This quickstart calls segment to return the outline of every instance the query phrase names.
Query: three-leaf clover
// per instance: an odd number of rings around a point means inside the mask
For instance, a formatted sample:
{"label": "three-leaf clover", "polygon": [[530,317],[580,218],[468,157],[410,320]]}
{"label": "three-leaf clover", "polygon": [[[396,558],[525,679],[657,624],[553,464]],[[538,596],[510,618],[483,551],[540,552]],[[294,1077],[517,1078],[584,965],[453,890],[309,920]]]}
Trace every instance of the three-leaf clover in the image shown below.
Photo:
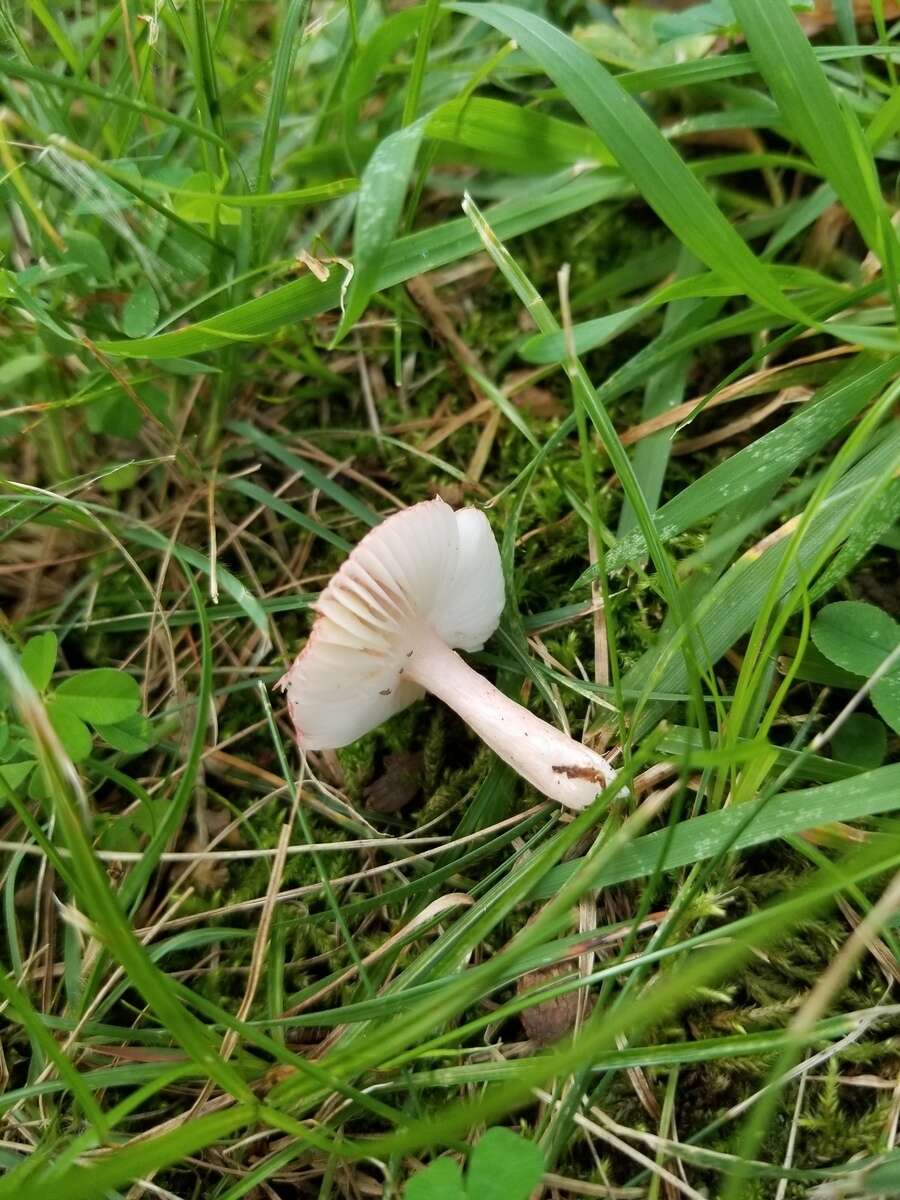
{"label": "three-leaf clover", "polygon": [[[23,648],[20,660],[23,671],[36,691],[42,696],[50,722],[65,751],[74,762],[82,762],[91,755],[96,734],[115,749],[128,753],[140,753],[150,746],[149,725],[140,713],[140,691],[137,681],[125,672],[110,668],[91,669],[75,672],[53,687],[53,675],[58,653],[58,642],[55,633],[46,632],[30,638]],[[35,766],[36,756],[26,730],[0,713],[0,773],[5,784],[14,790],[24,786]]]}
{"label": "three-leaf clover", "polygon": [[524,1139],[505,1128],[498,1127],[487,1130],[469,1156],[465,1178],[454,1158],[439,1158],[407,1182],[404,1194],[405,1200],[525,1200],[540,1181],[544,1168],[544,1152],[534,1143]]}
{"label": "three-leaf clover", "polygon": [[[817,615],[812,626],[812,639],[818,651],[834,665],[849,673],[851,682],[858,687],[876,672],[900,644],[900,625],[887,613],[872,604],[858,601],[843,601],[826,605]],[[837,757],[864,767],[878,766],[886,753],[886,734],[882,723],[864,713],[855,713],[848,719],[832,744],[832,749]],[[885,723],[900,734],[900,660],[897,660],[872,687],[870,697],[872,704]]]}

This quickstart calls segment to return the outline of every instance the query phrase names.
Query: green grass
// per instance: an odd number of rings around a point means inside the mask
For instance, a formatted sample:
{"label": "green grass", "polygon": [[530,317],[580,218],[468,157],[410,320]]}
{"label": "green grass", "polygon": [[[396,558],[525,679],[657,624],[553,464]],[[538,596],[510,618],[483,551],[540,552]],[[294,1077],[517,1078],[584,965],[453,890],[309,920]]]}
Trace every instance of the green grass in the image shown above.
{"label": "green grass", "polygon": [[[835,4],[835,22],[798,18],[784,0],[720,4],[667,12],[586,2],[407,4],[354,0],[52,6],[34,1],[0,7],[0,250],[0,876],[3,1042],[0,1064],[0,1198],[384,1196],[461,1196],[462,1179],[513,1169],[516,1143],[482,1134],[500,1124],[540,1147],[544,1195],[774,1197],[900,1195],[896,1100],[900,769],[897,572],[900,470],[896,165],[900,155],[896,33],[886,5]],[[475,664],[528,706],[615,754],[618,782],[577,817],[540,800],[437,702],[425,700],[347,749],[299,760],[274,683],[305,641],[314,599],[353,543],[392,511],[433,495],[485,507],[500,543],[509,599],[502,626]],[[373,800],[396,797],[411,773],[417,788],[395,812]],[[541,1038],[553,1012],[568,1033]]]}

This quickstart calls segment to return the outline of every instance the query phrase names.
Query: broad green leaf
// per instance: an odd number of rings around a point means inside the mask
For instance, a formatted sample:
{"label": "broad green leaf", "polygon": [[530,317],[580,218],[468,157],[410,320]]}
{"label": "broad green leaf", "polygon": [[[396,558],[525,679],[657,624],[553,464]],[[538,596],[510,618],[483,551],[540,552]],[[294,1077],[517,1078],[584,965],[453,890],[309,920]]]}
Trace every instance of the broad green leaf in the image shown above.
{"label": "broad green leaf", "polygon": [[812,626],[812,637],[819,650],[838,666],[859,676],[867,676],[873,673],[900,642],[900,627],[889,614],[869,603],[858,601],[843,601],[826,605],[817,615]]}
{"label": "broad green leaf", "polygon": [[512,1131],[502,1127],[494,1127],[485,1132],[470,1155],[466,1177],[466,1189],[469,1200],[526,1200],[540,1182],[544,1169],[544,1154],[536,1143],[516,1135]]}
{"label": "broad green leaf", "polygon": [[[817,648],[839,667],[863,677],[870,677],[900,644],[900,626],[890,615],[873,605],[857,601],[845,601],[828,605],[820,611],[813,622],[812,636]],[[900,661],[872,689],[871,696],[876,709],[895,731],[900,732]]]}
{"label": "broad green leaf", "polygon": [[239,212],[223,203],[219,198],[219,189],[216,179],[207,172],[197,172],[187,178],[181,186],[172,189],[173,201],[173,210],[177,216],[186,221],[210,225],[217,223],[223,225],[239,225],[241,218]]}
{"label": "broad green leaf", "polygon": [[[24,785],[36,765],[36,761],[30,760],[22,762],[11,763],[0,765],[0,777],[11,790],[16,791]],[[0,791],[0,805],[4,799],[1,788]]]}
{"label": "broad green leaf", "polygon": [[347,292],[343,316],[334,340],[339,342],[362,314],[377,286],[387,248],[393,238],[400,220],[407,189],[427,122],[422,118],[388,136],[377,146],[362,175],[357,203],[353,243],[354,273]]}
{"label": "broad green leaf", "polygon": [[46,709],[49,719],[66,753],[74,763],[79,763],[89,757],[93,744],[93,739],[89,729],[79,717],[63,703],[54,697],[47,701]]}
{"label": "broad green leaf", "polygon": [[895,1197],[900,1195],[900,1153],[894,1152],[883,1162],[865,1173],[863,1181],[864,1194],[877,1198],[888,1197]]}
{"label": "broad green leaf", "polygon": [[22,650],[21,659],[22,668],[36,691],[43,692],[49,685],[57,658],[58,644],[55,633],[48,631],[29,639]]}
{"label": "broad green leaf", "polygon": [[66,231],[65,238],[68,252],[67,257],[82,265],[84,272],[89,278],[103,282],[112,278],[112,270],[108,254],[102,242],[94,235],[81,230]]}
{"label": "broad green leaf", "polygon": [[801,310],[781,292],[765,265],[753,253],[717,207],[704,188],[643,109],[589,53],[553,25],[522,9],[488,2],[476,4],[460,2],[449,7],[490,24],[511,39],[542,68],[607,147],[646,200],[681,241],[701,260],[760,304],[792,319],[810,324]]}
{"label": "broad green leaf", "polygon": [[118,815],[110,817],[104,814],[95,827],[95,834],[98,846],[104,850],[127,851],[135,851],[139,849],[140,841],[133,822],[128,815]]}
{"label": "broad green leaf", "polygon": [[131,439],[137,436],[143,423],[143,415],[131,399],[123,391],[116,395],[105,396],[88,404],[86,410],[88,427],[92,433],[104,433],[124,439]]}
{"label": "broad green leaf", "polygon": [[867,770],[873,769],[881,765],[885,757],[887,745],[887,734],[884,723],[876,718],[864,713],[852,713],[832,737],[830,745],[835,759],[861,767]]}
{"label": "broad green leaf", "polygon": [[404,1200],[468,1200],[459,1166],[452,1158],[443,1157],[436,1160],[423,1170],[416,1173],[407,1183],[404,1192]]}
{"label": "broad green leaf", "polygon": [[159,318],[159,301],[155,290],[148,280],[143,280],[129,298],[124,307],[122,317],[122,328],[127,336],[135,338],[145,337],[153,328]]}
{"label": "broad green leaf", "polygon": [[115,724],[94,723],[94,727],[99,736],[113,748],[127,754],[138,754],[143,752],[153,744],[153,733],[149,722],[142,715],[136,714],[134,716]]}
{"label": "broad green leaf", "polygon": [[43,366],[46,361],[46,356],[42,354],[27,353],[18,355],[0,364],[0,392],[8,391],[29,375]]}
{"label": "broad green leaf", "polygon": [[140,476],[140,468],[134,463],[126,463],[106,473],[100,481],[100,489],[107,494],[114,494],[128,490],[136,483]]}
{"label": "broad green leaf", "polygon": [[138,711],[140,704],[140,688],[136,680],[125,672],[110,668],[99,668],[80,672],[62,681],[55,692],[56,703],[72,714],[89,723],[113,724],[126,720]]}
{"label": "broad green leaf", "polygon": [[900,733],[900,672],[893,671],[875,685],[871,694],[873,704],[882,717],[892,728],[895,732]]}
{"label": "broad green leaf", "polygon": [[[661,830],[641,837],[618,852],[592,882],[592,886],[599,888],[652,874],[658,868],[668,871],[713,857],[727,846],[739,850],[838,821],[850,821],[900,809],[900,765],[890,765],[830,784],[781,794],[765,803],[757,800],[683,821],[672,830]],[[543,878],[533,894],[536,899],[551,896],[578,869],[580,859],[556,867]]]}

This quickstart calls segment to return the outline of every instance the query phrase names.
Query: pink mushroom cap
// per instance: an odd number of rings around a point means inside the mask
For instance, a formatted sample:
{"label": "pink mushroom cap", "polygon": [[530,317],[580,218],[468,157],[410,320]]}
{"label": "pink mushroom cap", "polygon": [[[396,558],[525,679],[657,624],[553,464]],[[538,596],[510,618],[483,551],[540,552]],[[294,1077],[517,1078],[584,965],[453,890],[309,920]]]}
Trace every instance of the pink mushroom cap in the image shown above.
{"label": "pink mushroom cap", "polygon": [[318,614],[305,648],[279,683],[285,691],[299,746],[306,751],[346,746],[423,696],[425,689],[405,676],[424,631],[430,631],[449,647],[472,651],[480,649],[497,628],[504,605],[504,584],[498,548],[485,514],[473,508],[454,510],[438,497],[397,512],[367,533],[330,581],[315,605]]}

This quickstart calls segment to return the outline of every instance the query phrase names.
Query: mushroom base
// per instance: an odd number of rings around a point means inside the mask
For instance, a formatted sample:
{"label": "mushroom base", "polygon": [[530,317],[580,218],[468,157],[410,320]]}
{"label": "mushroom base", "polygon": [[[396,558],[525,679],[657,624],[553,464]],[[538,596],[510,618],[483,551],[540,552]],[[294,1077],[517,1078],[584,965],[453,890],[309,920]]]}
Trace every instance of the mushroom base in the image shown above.
{"label": "mushroom base", "polygon": [[614,776],[613,770],[602,756],[570,738],[505,695],[465,663],[463,659],[429,630],[425,630],[405,666],[405,675],[437,696],[462,717],[492,750],[544,795],[570,808],[581,809],[589,805]]}

